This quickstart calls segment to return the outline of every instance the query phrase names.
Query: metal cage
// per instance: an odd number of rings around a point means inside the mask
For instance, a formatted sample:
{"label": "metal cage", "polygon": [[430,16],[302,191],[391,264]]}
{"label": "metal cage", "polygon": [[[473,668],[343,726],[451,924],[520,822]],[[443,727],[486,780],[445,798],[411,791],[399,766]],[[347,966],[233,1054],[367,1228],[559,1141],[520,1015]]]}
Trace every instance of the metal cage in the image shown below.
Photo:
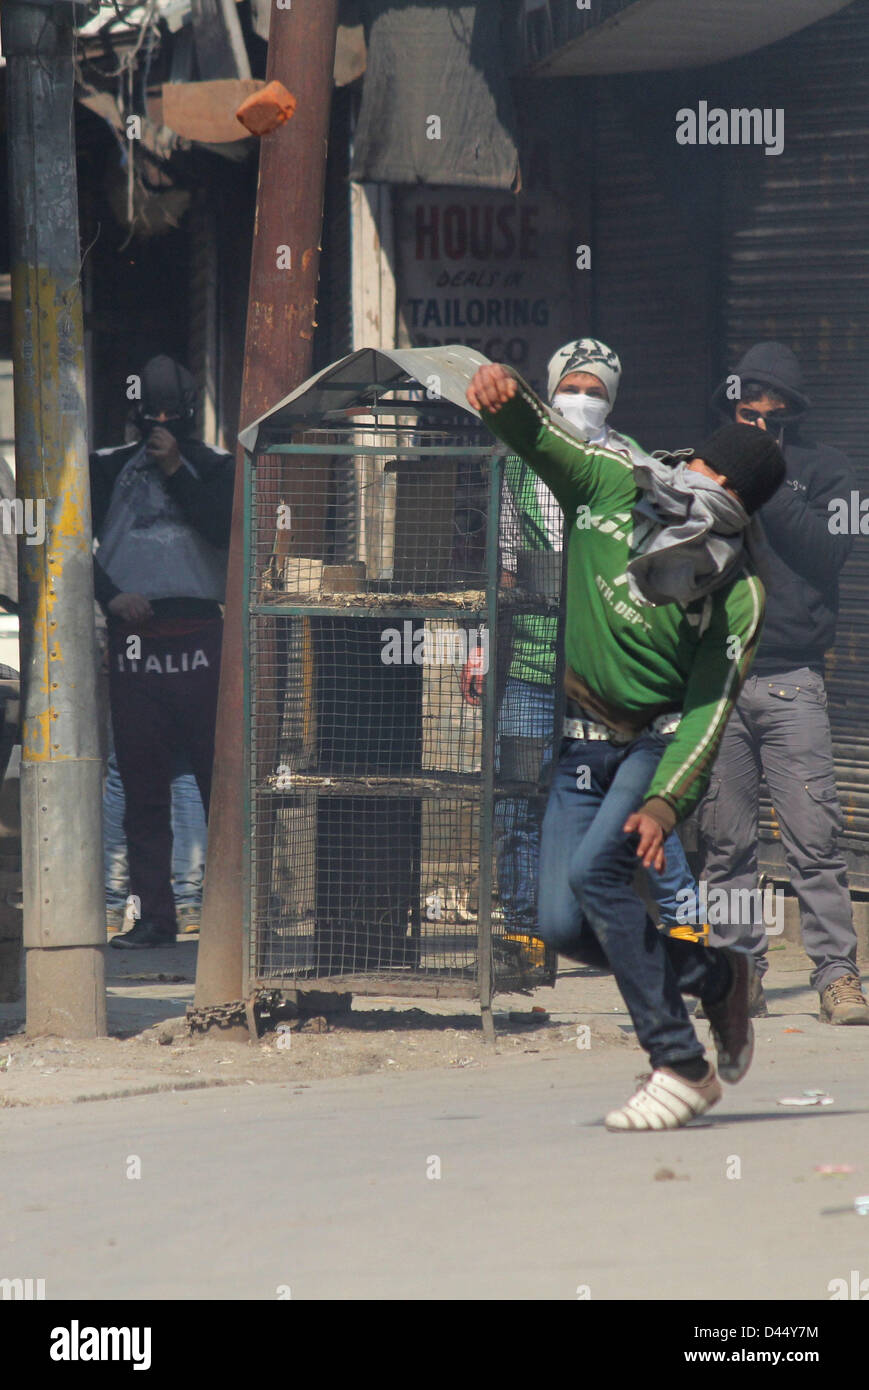
{"label": "metal cage", "polygon": [[[521,914],[504,890],[523,871],[509,860],[528,851],[518,827],[539,825],[545,793],[544,749],[551,744],[552,718],[537,712],[499,737],[499,716],[521,625],[557,622],[562,555],[525,552],[521,537],[507,537],[501,509],[506,454],[463,400],[466,383],[484,357],[462,348],[384,352],[363,349],[322,371],[242,433],[246,469],[245,558],[248,592],[245,644],[246,801],[245,897],[246,989],[477,997],[490,1026],[492,992],[554,981],[555,958],[533,936],[534,906],[525,874]],[[548,679],[546,711],[553,700],[554,673]],[[505,547],[513,557],[513,570],[503,568]]]}

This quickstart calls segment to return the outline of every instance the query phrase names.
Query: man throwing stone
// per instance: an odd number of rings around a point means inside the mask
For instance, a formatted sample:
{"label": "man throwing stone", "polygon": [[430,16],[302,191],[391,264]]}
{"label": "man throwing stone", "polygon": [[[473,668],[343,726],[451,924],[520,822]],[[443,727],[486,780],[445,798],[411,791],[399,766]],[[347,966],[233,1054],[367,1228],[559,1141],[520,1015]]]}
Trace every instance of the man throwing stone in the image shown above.
{"label": "man throwing stone", "polygon": [[[747,1072],[754,1046],[748,1005],[754,964],[747,952],[669,938],[658,932],[632,887],[637,860],[659,871],[664,867],[663,840],[697,803],[705,787],[726,723],[752,660],[762,621],[764,592],[748,556],[747,540],[757,541],[750,517],[775,491],[785,476],[784,460],[770,437],[747,426],[727,425],[674,467],[650,457],[630,460],[603,446],[589,444],[547,408],[513,371],[497,363],[479,368],[466,394],[491,430],[534,469],[556,496],[569,524],[565,678],[568,718],[542,831],[539,922],[542,937],[576,959],[612,970],[654,1071],[632,1098],[605,1118],[609,1130],[673,1130],[712,1107],[723,1094],[683,1004],[682,994],[701,997],[713,1030],[720,1077],[733,1084]],[[682,720],[671,738],[659,728],[679,712]]]}

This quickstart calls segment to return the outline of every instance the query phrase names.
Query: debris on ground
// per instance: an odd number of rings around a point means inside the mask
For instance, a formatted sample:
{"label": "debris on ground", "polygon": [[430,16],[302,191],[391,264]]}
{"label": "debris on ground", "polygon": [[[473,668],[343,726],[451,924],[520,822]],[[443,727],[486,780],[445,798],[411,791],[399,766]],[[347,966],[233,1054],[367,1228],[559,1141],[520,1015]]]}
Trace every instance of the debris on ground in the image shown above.
{"label": "debris on ground", "polygon": [[538,1006],[534,1006],[530,1011],[510,1011],[508,1016],[510,1022],[527,1026],[532,1025],[538,1025],[549,1022],[550,1016],[548,1011]]}
{"label": "debris on ground", "polygon": [[807,1090],[797,1097],[790,1097],[780,1098],[777,1103],[781,1105],[806,1107],[811,1106],[822,1106],[834,1103],[834,1098],[824,1092],[816,1090]]}

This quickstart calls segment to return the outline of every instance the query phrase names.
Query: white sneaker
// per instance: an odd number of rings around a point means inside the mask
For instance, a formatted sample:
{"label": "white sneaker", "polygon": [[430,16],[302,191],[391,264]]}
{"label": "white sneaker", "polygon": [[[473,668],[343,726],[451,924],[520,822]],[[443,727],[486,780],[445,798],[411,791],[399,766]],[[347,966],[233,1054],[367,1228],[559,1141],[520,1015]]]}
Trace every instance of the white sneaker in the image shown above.
{"label": "white sneaker", "polygon": [[677,1129],[709,1109],[721,1099],[722,1091],[714,1069],[710,1064],[707,1076],[694,1084],[665,1067],[655,1070],[624,1106],[607,1114],[605,1121],[606,1129],[614,1131],[655,1131]]}

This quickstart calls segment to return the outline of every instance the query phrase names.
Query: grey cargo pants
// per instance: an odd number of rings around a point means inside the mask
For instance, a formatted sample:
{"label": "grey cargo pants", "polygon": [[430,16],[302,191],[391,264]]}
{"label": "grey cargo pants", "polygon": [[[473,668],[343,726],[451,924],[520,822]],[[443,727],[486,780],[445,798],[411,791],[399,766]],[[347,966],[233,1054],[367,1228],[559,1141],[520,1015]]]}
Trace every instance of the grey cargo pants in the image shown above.
{"label": "grey cargo pants", "polygon": [[[820,992],[839,976],[856,973],[856,941],[845,863],[836,845],[842,817],[835,781],[831,737],[823,677],[804,666],[769,676],[749,676],[726,728],[705,797],[698,808],[697,820],[704,875],[709,884],[731,889],[755,889],[757,882],[758,793],[762,771],[776,813],[792,884],[799,901],[804,948],[814,964],[811,984]],[[715,945],[739,944],[755,953],[758,972],[765,973],[767,939],[764,923],[734,921],[711,927],[710,942]],[[728,902],[740,902],[734,894]]]}

